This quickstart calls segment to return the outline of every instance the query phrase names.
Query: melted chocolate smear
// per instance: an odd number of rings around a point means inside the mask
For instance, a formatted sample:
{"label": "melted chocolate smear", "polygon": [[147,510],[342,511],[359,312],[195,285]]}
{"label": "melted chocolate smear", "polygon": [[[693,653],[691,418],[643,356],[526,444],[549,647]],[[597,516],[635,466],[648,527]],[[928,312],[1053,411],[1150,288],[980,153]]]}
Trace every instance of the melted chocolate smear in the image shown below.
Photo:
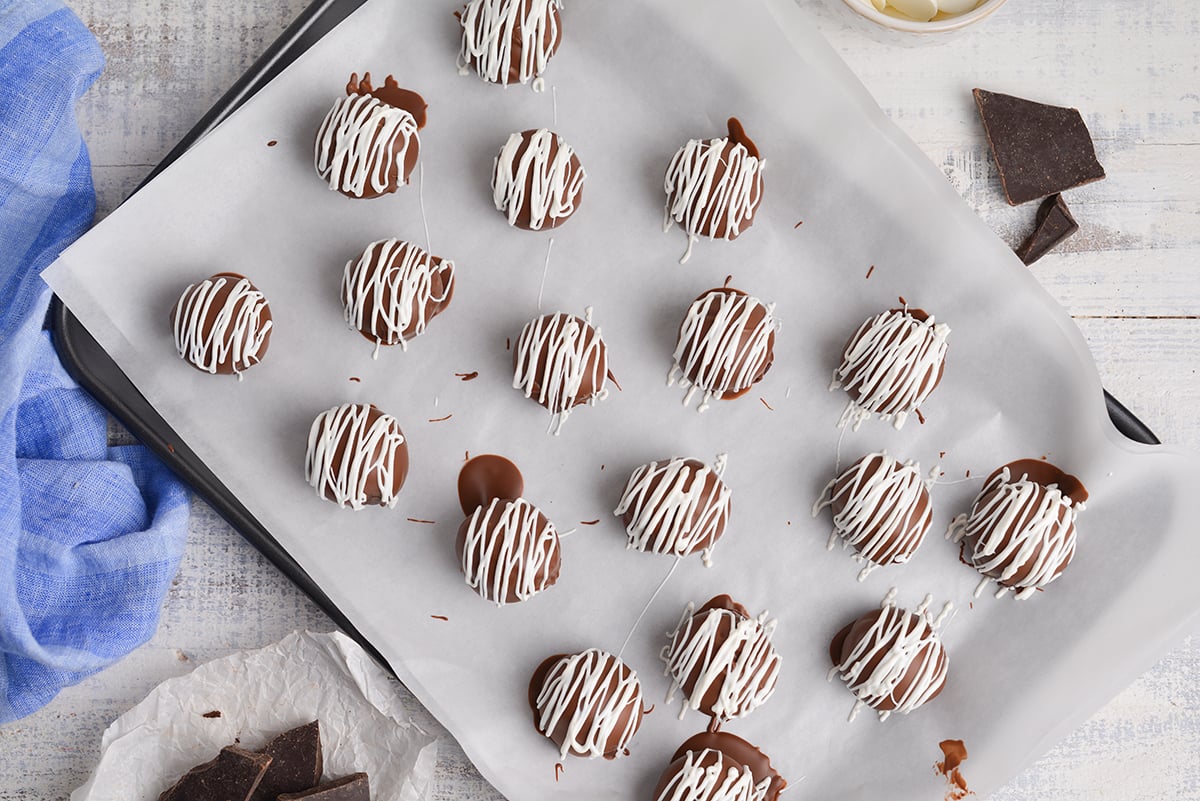
{"label": "melted chocolate smear", "polygon": [[759,158],[760,154],[755,144],[747,135],[740,121],[735,117],[730,117],[727,122],[730,140],[745,147],[751,157]]}
{"label": "melted chocolate smear", "polygon": [[619,392],[624,392],[620,384],[610,369],[606,373],[607,378],[616,386]]}
{"label": "melted chocolate smear", "polygon": [[947,781],[947,789],[944,801],[960,801],[969,795],[975,795],[969,789],[966,782],[959,769],[961,765],[967,758],[967,752],[962,740],[943,740],[938,744],[944,755],[943,760],[934,764],[936,772],[945,777]]}
{"label": "melted chocolate smear", "polygon": [[353,72],[346,88],[347,94],[371,95],[382,102],[408,112],[413,116],[418,129],[424,128],[427,120],[427,104],[420,94],[400,87],[392,75],[388,75],[383,86],[378,88],[372,86],[370,73],[366,72],[360,82]]}
{"label": "melted chocolate smear", "polygon": [[524,484],[522,475],[514,463],[502,456],[491,454],[484,454],[469,460],[461,469],[457,483],[458,496],[464,514],[469,516],[478,508],[486,505],[494,498],[506,500],[515,500],[523,495]]}

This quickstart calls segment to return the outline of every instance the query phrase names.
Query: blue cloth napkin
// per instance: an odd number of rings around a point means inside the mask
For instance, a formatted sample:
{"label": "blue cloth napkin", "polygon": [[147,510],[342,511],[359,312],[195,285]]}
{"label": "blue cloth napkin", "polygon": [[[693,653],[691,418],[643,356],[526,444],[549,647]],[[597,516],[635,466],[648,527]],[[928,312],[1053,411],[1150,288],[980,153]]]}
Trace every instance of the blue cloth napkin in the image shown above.
{"label": "blue cloth napkin", "polygon": [[74,104],[99,75],[104,58],[93,35],[59,0],[0,0],[0,724],[24,716],[47,704],[62,688],[100,670],[149,639],[156,627],[160,607],[183,553],[188,514],[188,493],[169,471],[141,446],[108,448],[105,412],[65,373],[42,326],[51,293],[38,274],[90,225],[96,208],[89,158],[74,118]]}

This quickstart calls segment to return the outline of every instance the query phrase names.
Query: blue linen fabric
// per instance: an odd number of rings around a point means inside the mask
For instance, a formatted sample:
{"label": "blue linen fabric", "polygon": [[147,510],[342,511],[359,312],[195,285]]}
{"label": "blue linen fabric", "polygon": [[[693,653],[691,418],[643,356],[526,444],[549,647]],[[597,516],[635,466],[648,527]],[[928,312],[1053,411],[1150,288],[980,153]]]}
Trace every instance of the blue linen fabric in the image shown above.
{"label": "blue linen fabric", "polygon": [[51,294],[39,273],[91,224],[96,206],[89,159],[74,117],[74,104],[100,74],[104,58],[93,35],[59,0],[0,0],[0,724],[24,716],[45,705],[63,688],[111,664],[150,638],[156,628],[159,610],[182,556],[188,518],[188,494],[170,472],[141,446],[107,447],[107,414],[64,371],[42,326]]}

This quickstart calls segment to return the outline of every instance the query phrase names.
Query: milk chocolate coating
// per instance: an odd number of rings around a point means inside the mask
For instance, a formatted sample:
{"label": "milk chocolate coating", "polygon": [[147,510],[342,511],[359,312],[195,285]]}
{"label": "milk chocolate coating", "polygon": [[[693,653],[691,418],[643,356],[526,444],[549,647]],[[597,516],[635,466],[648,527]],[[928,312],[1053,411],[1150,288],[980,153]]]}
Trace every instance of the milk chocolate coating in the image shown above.
{"label": "milk chocolate coating", "polygon": [[[541,46],[550,48],[548,56],[552,57],[557,51],[561,41],[562,23],[558,5],[554,3],[547,3],[545,13],[541,22]],[[520,66],[525,57],[520,25],[514,25],[512,32],[509,65],[501,83],[506,85],[520,82]],[[518,13],[523,18],[527,16],[532,5],[532,0],[507,0],[506,5],[519,4],[521,7]],[[477,40],[483,39],[483,30],[486,18],[482,14],[477,18],[475,34]],[[467,60],[467,65],[478,74],[482,75],[479,66],[479,58],[473,55]],[[458,14],[460,24],[466,26],[465,15]],[[507,15],[501,11],[501,18]],[[556,30],[558,35],[553,35]]]}
{"label": "milk chocolate coating", "polygon": [[[409,457],[407,437],[404,442],[396,449],[392,472],[391,493],[393,497],[399,493],[405,482],[409,466]],[[347,430],[337,442],[328,474],[336,475],[340,470],[347,455],[359,450],[360,442],[351,442],[351,431]],[[380,471],[376,468],[371,470],[367,476],[364,491],[365,497],[364,502],[369,505],[384,505]],[[384,413],[373,404],[369,404],[365,429],[374,424]],[[369,455],[368,460],[373,463],[382,456],[385,449],[384,443],[379,442]],[[324,497],[336,503],[339,499],[327,481],[324,492]],[[398,424],[393,424],[393,430],[402,434]]]}
{"label": "milk chocolate coating", "polygon": [[[213,328],[237,282],[246,278],[242,274],[231,272],[220,272],[206,279],[215,283],[218,279],[225,279],[223,286],[215,291],[201,327],[201,337],[204,342],[214,341]],[[225,355],[216,365],[216,374],[230,375],[244,371],[258,363],[264,358],[269,348],[272,330],[268,329],[264,334],[256,356],[244,360],[239,364],[235,364],[231,346],[236,332],[231,326],[226,331],[221,343],[225,350]],[[263,302],[256,327],[246,329],[241,337],[243,346],[253,342],[272,319],[269,303]],[[182,295],[170,312],[170,321],[173,329],[180,312],[198,291],[198,285],[192,285]],[[230,316],[236,319],[252,301],[243,298],[230,311]],[[213,350],[211,345],[204,350],[202,362],[210,362]],[[203,366],[185,357],[189,364],[203,372],[209,372]],[[258,291],[251,282],[250,289]]]}
{"label": "milk chocolate coating", "polygon": [[[700,489],[700,500],[690,514],[686,524],[680,528],[676,536],[665,542],[655,552],[676,554],[682,556],[699,552],[712,547],[722,537],[728,522],[728,512],[720,515],[711,534],[696,542],[685,552],[680,552],[676,543],[682,537],[690,537],[697,527],[712,514],[713,506],[718,503],[724,485],[719,475],[713,470],[706,470],[707,465],[697,459],[689,458],[683,462],[692,471],[680,488],[685,494],[692,491],[699,471],[705,471],[704,481]],[[658,543],[669,533],[675,521],[652,510],[645,510],[645,504],[635,502],[619,518],[627,529],[639,518],[652,518],[654,523],[647,531],[639,532],[639,538],[644,538],[653,543]],[[654,499],[665,477],[662,473],[652,473],[644,494],[649,499]],[[667,497],[658,498],[658,508],[670,501]],[[653,462],[656,467],[665,462]]]}
{"label": "milk chocolate coating", "polygon": [[[719,371],[717,377],[718,388],[725,387],[718,397],[726,400],[738,398],[749,392],[753,386],[763,379],[772,366],[774,356],[775,330],[769,331],[767,343],[767,358],[751,378],[750,384],[743,387],[729,386],[753,356],[750,347],[755,332],[767,317],[768,309],[759,302],[751,311],[749,319],[737,335],[738,339],[738,356],[730,368]],[[694,346],[686,347],[677,362],[687,380],[695,384],[699,375],[707,366],[703,361],[695,358]],[[716,323],[716,304],[705,316],[699,337],[694,337],[692,342],[701,343]],[[730,287],[720,287],[709,290],[697,297],[693,304],[701,302],[708,296],[719,294],[723,295],[748,296],[746,292]],[[727,336],[735,335],[731,332]]]}
{"label": "milk chocolate coating", "polygon": [[[561,573],[561,549],[558,535],[546,536],[552,525],[542,512],[531,504],[517,505],[515,501],[495,499],[500,508],[489,518],[484,536],[476,543],[470,556],[470,562],[489,575],[496,575],[508,560],[520,560],[528,566],[538,562],[546,562],[546,574],[537,574],[533,592],[540,592],[554,585]],[[518,591],[521,573],[512,569],[507,575],[502,598],[485,581],[472,588],[488,601],[512,604],[525,600]],[[500,514],[515,512],[520,514],[522,523],[530,516],[534,517],[531,536],[517,536],[514,542],[506,542],[500,534]],[[468,562],[466,553],[468,536],[472,522],[469,516],[460,524],[456,539],[456,554],[465,571]],[[523,532],[525,527],[518,525],[517,532]]]}
{"label": "milk chocolate coating", "polygon": [[[731,221],[725,214],[707,218],[704,227],[694,233],[699,236],[734,240],[753,224],[757,210],[761,204],[763,193],[763,178],[760,170],[753,176],[755,200],[749,214],[741,218]],[[745,147],[751,157],[759,158],[759,152],[755,144],[747,135],[740,121],[735,116],[727,120],[728,136],[721,148],[721,155],[719,164],[708,183],[711,187],[718,187],[724,180],[727,173],[731,154],[738,145]],[[711,201],[711,191],[709,195],[701,195],[692,203],[691,210],[696,211],[705,208]],[[684,188],[678,185],[675,190],[668,194],[667,207],[672,208],[677,201],[678,193]],[[709,140],[707,148],[718,147],[714,143],[720,140]]]}
{"label": "milk chocolate coating", "polygon": [[[607,348],[596,329],[584,319],[559,312],[551,315],[543,315],[543,320],[549,318],[550,331],[551,335],[546,337],[541,347],[529,354],[528,359],[534,362],[536,369],[531,383],[532,389],[531,397],[552,412],[559,412],[563,409],[551,408],[548,394],[545,401],[539,399],[543,392],[542,377],[546,376],[547,365],[556,350],[557,336],[569,320],[575,320],[581,328],[582,347],[588,355],[583,367],[583,377],[577,390],[569,400],[567,408],[587,403],[602,389],[607,373]],[[512,351],[514,373],[521,365],[523,346],[531,330],[532,323],[526,326]]]}
{"label": "milk chocolate coating", "polygon": [[[561,747],[568,734],[568,730],[578,714],[584,716],[581,728],[584,732],[597,726],[596,709],[578,709],[580,689],[576,689],[569,700],[569,705],[573,707],[570,714],[566,715],[552,731],[543,731],[539,726],[540,712],[537,701],[547,678],[560,662],[574,656],[566,653],[549,656],[536,668],[531,678],[528,690],[528,700],[535,728],[557,745]],[[628,741],[641,725],[644,713],[639,697],[635,702],[624,705],[618,713],[616,724],[612,729],[612,734],[605,743],[603,758],[611,760],[623,755]],[[634,671],[621,662],[618,673],[611,678],[604,690],[611,695],[617,691],[618,682],[629,677]],[[629,737],[623,737],[626,728],[631,722],[634,728]],[[587,756],[572,748],[570,753],[579,756]],[[614,656],[609,655],[610,659],[616,660]]]}
{"label": "milk chocolate coating", "polygon": [[464,514],[470,516],[479,506],[485,506],[494,498],[513,500],[522,497],[524,488],[523,477],[516,465],[504,457],[494,454],[482,454],[467,461],[460,470],[457,483],[458,495]]}
{"label": "milk chocolate coating", "polygon": [[655,789],[653,798],[657,801],[707,801],[720,789],[716,786],[707,794],[688,793],[683,795],[673,792],[668,793],[684,769],[688,753],[699,754],[708,751],[699,761],[699,766],[706,768],[718,765],[719,775],[728,776],[731,770],[740,773],[744,770],[749,769],[756,786],[765,781],[769,781],[765,794],[758,798],[739,798],[735,801],[774,801],[787,786],[787,782],[771,765],[769,757],[751,743],[731,733],[720,731],[706,731],[693,736],[684,742],[674,754],[668,767],[664,772]]}
{"label": "milk chocolate coating", "polygon": [[[868,633],[880,617],[887,613],[887,609],[876,609],[866,613],[839,631],[830,642],[830,655],[833,665],[841,665],[850,655],[858,644]],[[918,629],[925,648],[937,648],[936,670],[945,670],[948,658],[934,631],[923,617],[910,614],[903,633],[909,634]],[[890,696],[884,696],[873,705],[874,709],[885,712],[894,710],[898,705],[895,698],[902,698],[914,681],[918,679],[921,669],[920,659],[914,659]],[[867,661],[859,675],[867,676],[874,672],[899,638],[899,633],[880,647]],[[933,700],[941,693],[945,685],[943,680],[925,702]]]}
{"label": "milk chocolate coating", "polygon": [[[341,299],[346,310],[359,307],[375,313],[364,315],[363,325],[357,328],[365,339],[385,345],[394,345],[411,339],[421,332],[417,330],[422,321],[426,324],[448,308],[453,298],[455,280],[453,263],[431,254],[425,254],[433,271],[430,281],[429,294],[422,309],[417,308],[420,300],[417,293],[406,287],[401,279],[401,266],[411,249],[424,254],[422,249],[410,242],[402,242],[399,248],[389,251],[387,239],[371,244],[359,259],[369,259],[365,278],[359,283],[366,288],[359,294],[343,280]],[[398,333],[390,329],[385,320],[396,317],[390,312],[404,300],[410,304],[409,324]],[[376,283],[382,283],[382,292],[376,293]],[[386,278],[381,282],[377,281],[381,274]]]}
{"label": "milk chocolate coating", "polygon": [[[858,369],[850,369],[842,379],[842,384],[846,391],[861,402],[862,397],[864,373],[871,365],[867,364]],[[923,395],[937,387],[943,377],[945,362],[943,358],[938,362],[936,373],[931,369],[919,378],[919,392]],[[901,394],[913,375],[916,367],[910,365],[901,376],[892,380],[897,389],[876,408],[871,408],[870,411],[877,412],[894,402]],[[914,323],[887,342],[890,344],[911,336],[934,336],[925,326],[919,326]],[[918,308],[890,309],[894,312],[902,312],[915,321],[923,323],[929,319],[929,315],[925,310]],[[853,349],[858,341],[858,331],[847,342],[843,352],[848,353]]]}
{"label": "milk chocolate coating", "polygon": [[[533,199],[539,194],[534,190],[535,170],[529,170],[524,185],[521,205],[517,212],[514,224],[518,227],[525,230],[547,230],[556,228],[572,216],[581,204],[583,189],[581,183],[572,198],[571,210],[564,216],[548,216],[535,228],[533,217]],[[507,169],[511,170],[522,161],[529,149],[533,137],[539,129],[529,129],[521,132],[522,142],[513,154]],[[572,153],[563,183],[569,189],[583,168],[577,154]],[[559,151],[561,137],[555,133],[551,138],[546,159],[546,163],[553,163]],[[511,213],[508,207],[509,199],[504,210],[506,214]],[[496,170],[500,169],[502,165],[496,164]]]}
{"label": "milk chocolate coating", "polygon": [[[888,498],[880,497],[878,506],[872,509],[866,517],[875,523],[862,532],[871,541],[882,534],[884,538],[882,544],[875,547],[870,554],[865,554],[873,563],[883,565],[905,561],[915,553],[933,520],[927,516],[931,501],[928,490],[922,487],[913,505],[906,510],[898,508],[901,499],[896,499],[887,505]],[[870,459],[864,472],[869,475],[882,469],[885,458],[895,461],[892,457],[877,454],[862,457],[836,479],[831,492],[831,508],[836,518],[852,501],[857,501],[858,494],[869,489],[869,481],[857,487],[852,484],[862,461]],[[881,531],[890,518],[893,524],[888,532]],[[856,550],[862,550],[856,544]],[[848,532],[838,532],[844,535]]]}

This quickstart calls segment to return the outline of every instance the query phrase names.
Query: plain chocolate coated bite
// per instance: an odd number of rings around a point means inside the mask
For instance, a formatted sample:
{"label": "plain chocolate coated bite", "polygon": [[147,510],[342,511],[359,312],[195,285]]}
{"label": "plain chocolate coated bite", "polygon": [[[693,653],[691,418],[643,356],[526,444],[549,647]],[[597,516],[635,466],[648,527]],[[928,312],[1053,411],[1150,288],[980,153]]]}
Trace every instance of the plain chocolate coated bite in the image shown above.
{"label": "plain chocolate coated bite", "polygon": [[706,731],[691,737],[681,745],[657,783],[653,797],[654,801],[774,801],[787,786],[786,782],[772,766],[770,760],[758,747],[731,733],[720,731]]}
{"label": "plain chocolate coated bite", "polygon": [[259,363],[265,356],[269,347],[273,323],[269,305],[264,295],[245,276],[230,272],[222,272],[187,287],[171,311],[170,317],[176,350],[180,357],[197,369],[211,374],[238,375],[240,381],[242,372]]}
{"label": "plain chocolate coated bite", "polygon": [[973,94],[983,123],[989,146],[998,169],[1004,193],[1010,205],[1016,205],[1105,178],[1104,169],[1097,160],[1092,139],[1078,110],[1047,105],[1012,96],[975,88]]}
{"label": "plain chocolate coated bite", "polygon": [[474,70],[484,81],[505,85],[516,83],[525,84],[533,79],[535,91],[541,89],[541,76],[560,45],[562,25],[559,0],[472,0],[456,15],[463,30],[457,64],[461,75]]}
{"label": "plain chocolate coated bite", "polygon": [[495,207],[504,214],[510,225],[526,230],[554,229],[576,213],[581,201],[586,173],[575,150],[558,134],[543,128],[526,130],[510,136],[494,160],[491,185]]}
{"label": "plain chocolate coated bite", "polygon": [[1026,459],[1010,463],[996,470],[988,477],[968,513],[957,516],[949,526],[946,537],[961,544],[960,552],[963,559],[984,576],[974,593],[977,598],[991,580],[998,585],[996,598],[1013,591],[1017,600],[1026,599],[1060,577],[1074,556],[1076,545],[1076,518],[1079,510],[1084,509],[1088,494],[1080,480],[1044,460]]}
{"label": "plain chocolate coated bite", "polygon": [[346,97],[338,99],[327,114],[317,132],[314,150],[314,166],[319,176],[333,189],[348,197],[369,199],[394,192],[407,182],[418,160],[420,145],[418,130],[425,126],[427,105],[418,93],[400,87],[390,74],[383,87],[372,87],[370,73],[365,73],[361,81],[353,73],[346,87]]}
{"label": "plain chocolate coated bite", "polygon": [[1061,195],[1055,194],[1045,199],[1039,207],[1035,221],[1035,228],[1021,245],[1017,248],[1016,253],[1025,265],[1031,265],[1063,241],[1073,235],[1079,227]]}
{"label": "plain chocolate coated bite", "polygon": [[247,751],[236,746],[229,746],[222,749],[215,759],[192,768],[174,784],[160,795],[158,801],[249,801],[272,761],[270,755]]}
{"label": "plain chocolate coated bite", "polygon": [[536,506],[521,496],[524,486],[523,478],[513,463],[499,455],[485,454],[469,460],[460,471],[458,485],[460,503],[467,516],[458,529],[456,550],[467,585],[484,598],[500,606],[527,600],[556,583],[561,569],[561,551],[559,535],[554,526]]}
{"label": "plain chocolate coated bite", "polygon": [[771,640],[777,623],[767,619],[766,611],[755,617],[728,595],[717,595],[697,610],[689,602],[676,629],[668,635],[670,641],[660,654],[673,683],[666,702],[671,703],[676,691],[682,691],[684,701],[680,717],[692,708],[710,717],[717,723],[745,716],[765,703],[774,693],[782,661]]}
{"label": "plain chocolate coated bite", "polygon": [[694,139],[686,143],[673,157],[665,173],[664,188],[667,196],[664,214],[664,232],[669,231],[673,220],[688,234],[688,246],[679,263],[689,260],[693,243],[700,237],[732,241],[753,224],[754,215],[762,200],[763,188],[762,171],[766,164],[737,118],[731,117],[727,120],[728,136],[706,140]]}
{"label": "plain chocolate coated bite", "polygon": [[309,433],[305,463],[305,478],[318,494],[344,508],[361,509],[368,504],[393,508],[404,483],[410,466],[407,442],[397,420],[373,405],[347,403],[321,413],[314,420]]}
{"label": "plain chocolate coated bite", "polygon": [[339,779],[321,784],[299,792],[279,794],[276,801],[370,801],[369,779],[366,773],[359,772]]}
{"label": "plain chocolate coated bite", "polygon": [[722,479],[726,461],[722,454],[711,467],[696,459],[676,458],[652,462],[639,467],[631,474],[614,514],[622,520],[628,537],[628,548],[644,552],[682,556],[701,552],[704,563],[711,566],[711,549],[724,533],[731,511],[731,492]]}
{"label": "plain chocolate coated bite", "polygon": [[314,721],[281,733],[274,738],[259,752],[271,757],[271,763],[251,797],[251,801],[274,801],[280,794],[300,792],[313,787],[319,783],[323,772],[323,758],[319,722]]}
{"label": "plain chocolate coated bite", "polygon": [[935,698],[944,688],[948,671],[948,657],[937,631],[953,607],[948,602],[935,619],[927,612],[933,596],[927,596],[916,610],[910,612],[894,605],[895,589],[886,595],[880,609],[867,612],[841,629],[830,643],[830,657],[833,665],[828,678],[839,676],[856,698],[848,720],[853,720],[865,705],[876,710],[881,722],[894,713],[907,714]]}
{"label": "plain chocolate coated bite", "polygon": [[569,756],[615,759],[627,754],[627,746],[640,727],[644,713],[642,688],[636,672],[613,654],[595,648],[572,654],[559,654],[546,658],[534,671],[529,684],[528,697],[535,728],[559,747],[560,758],[565,760]]}

